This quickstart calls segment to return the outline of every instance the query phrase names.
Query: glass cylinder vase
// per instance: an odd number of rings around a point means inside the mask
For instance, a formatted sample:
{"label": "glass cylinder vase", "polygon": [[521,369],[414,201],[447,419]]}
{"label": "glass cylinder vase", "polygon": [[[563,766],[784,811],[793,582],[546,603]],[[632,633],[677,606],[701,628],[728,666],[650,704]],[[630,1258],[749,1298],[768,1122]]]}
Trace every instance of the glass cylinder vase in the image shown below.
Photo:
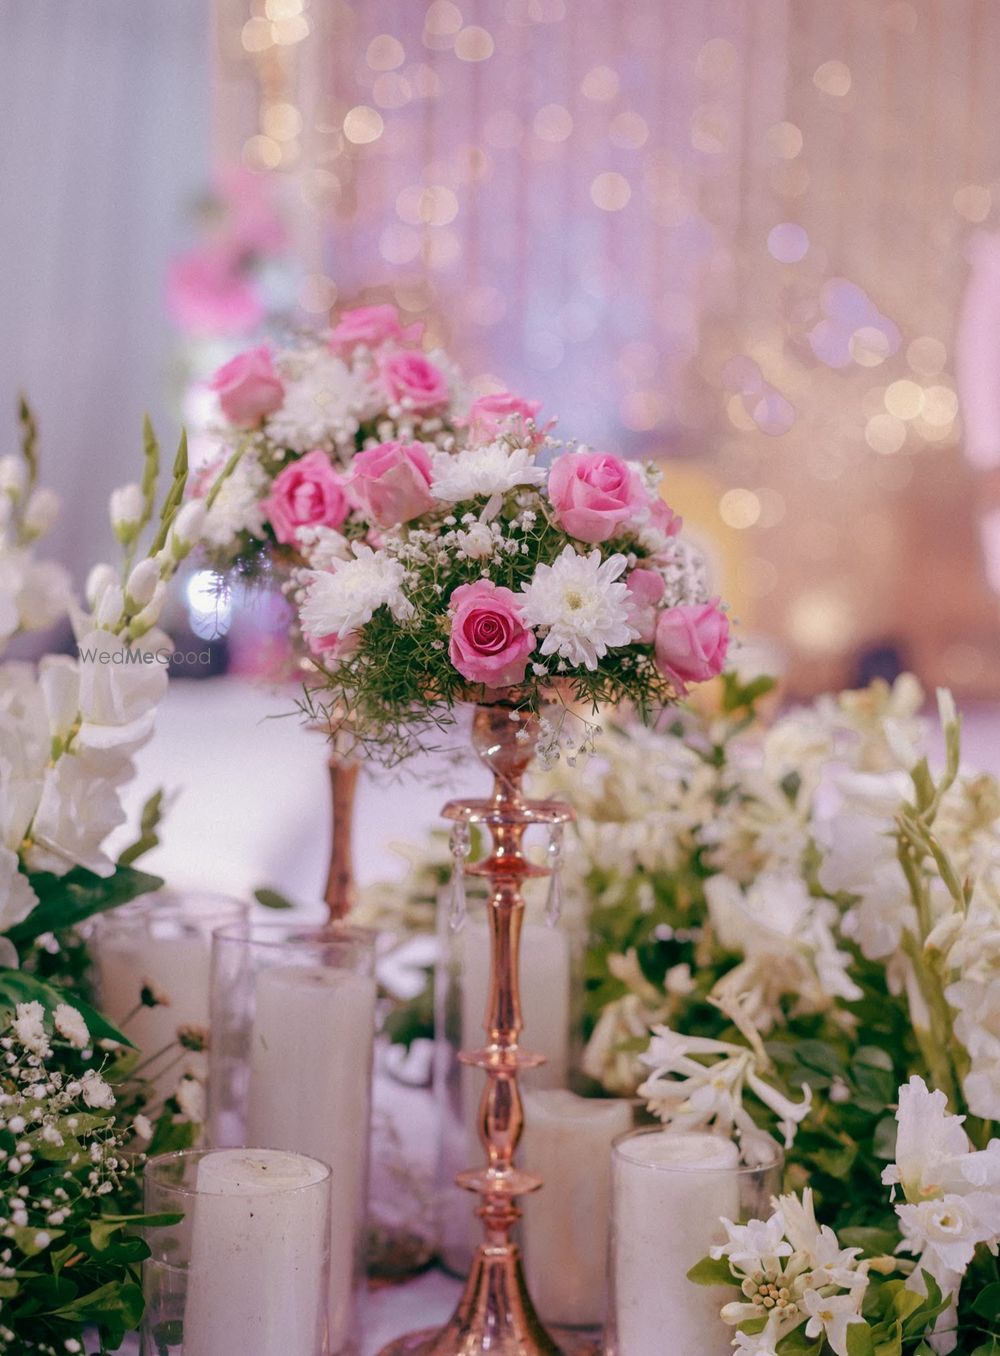
{"label": "glass cylinder vase", "polygon": [[291,921],[218,929],[213,944],[211,1021],[212,1041],[209,1064],[209,1136],[213,1147],[249,1145],[295,1151],[318,1159],[331,1168],[330,1349],[333,1354],[352,1349],[356,1339],[356,1293],[363,1267],[371,1094],[372,1051],[375,1025],[374,933],[341,925],[319,929]]}
{"label": "glass cylinder vase", "polygon": [[729,1356],[733,1330],[719,1317],[723,1304],[739,1295],[735,1287],[697,1285],[688,1279],[688,1270],[708,1255],[713,1245],[726,1240],[722,1217],[737,1222],[770,1215],[770,1198],[780,1191],[783,1160],[781,1147],[765,1136],[753,1137],[751,1162],[745,1162],[736,1143],[724,1136],[651,1127],[634,1131],[616,1140],[612,1151],[612,1223],[609,1250],[609,1319],[605,1347],[606,1356],[662,1356],[667,1334],[670,1349],[707,1356]]}
{"label": "glass cylinder vase", "polygon": [[144,1169],[144,1204],[147,1215],[178,1216],[177,1222],[145,1229],[150,1256],[143,1264],[144,1315],[141,1336],[141,1356],[324,1356],[330,1353],[328,1323],[331,1174],[328,1166],[312,1158],[277,1150],[193,1150],[157,1156]]}
{"label": "glass cylinder vase", "polygon": [[98,1005],[143,1054],[142,1070],[152,1084],[150,1110],[158,1110],[166,1099],[174,1094],[186,1074],[203,1086],[208,1070],[203,1053],[179,1045],[177,1032],[189,1031],[188,1046],[204,1045],[209,1023],[211,940],[215,927],[247,925],[249,906],[228,896],[195,891],[163,890],[142,897],[96,919],[92,941]]}

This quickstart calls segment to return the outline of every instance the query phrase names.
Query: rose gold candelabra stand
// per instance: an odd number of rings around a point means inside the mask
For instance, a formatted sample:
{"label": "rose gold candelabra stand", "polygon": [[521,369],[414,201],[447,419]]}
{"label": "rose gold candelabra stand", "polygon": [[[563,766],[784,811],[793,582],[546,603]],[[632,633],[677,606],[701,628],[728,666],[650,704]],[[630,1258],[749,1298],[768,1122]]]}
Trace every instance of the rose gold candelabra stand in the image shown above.
{"label": "rose gold candelabra stand", "polygon": [[348,915],[355,901],[355,882],[353,866],[353,831],[354,809],[360,765],[356,759],[337,753],[335,747],[327,759],[331,790],[332,819],[330,860],[324,895],[331,923],[342,920]]}
{"label": "rose gold candelabra stand", "polygon": [[472,735],[474,749],[493,775],[493,791],[489,799],[448,802],[442,814],[461,825],[483,824],[491,834],[492,850],[485,859],[466,868],[469,874],[488,879],[490,888],[487,906],[491,944],[491,976],[485,1020],[486,1042],[482,1048],[460,1054],[461,1062],[483,1069],[487,1080],[480,1108],[480,1138],[487,1156],[486,1167],[459,1173],[457,1183],[480,1198],[476,1213],[483,1222],[484,1238],[475,1255],[467,1284],[453,1316],[442,1329],[408,1334],[383,1349],[382,1356],[558,1356],[560,1349],[538,1319],[526,1286],[518,1248],[510,1235],[522,1212],[517,1199],[541,1186],[541,1177],[518,1170],[513,1161],[525,1119],[517,1075],[544,1062],[544,1057],[520,1049],[517,1041],[522,1028],[519,981],[519,944],[524,912],[522,881],[551,873],[524,858],[521,839],[531,825],[560,825],[574,817],[566,803],[524,799],[522,782],[539,738],[535,717],[499,704],[475,708]]}

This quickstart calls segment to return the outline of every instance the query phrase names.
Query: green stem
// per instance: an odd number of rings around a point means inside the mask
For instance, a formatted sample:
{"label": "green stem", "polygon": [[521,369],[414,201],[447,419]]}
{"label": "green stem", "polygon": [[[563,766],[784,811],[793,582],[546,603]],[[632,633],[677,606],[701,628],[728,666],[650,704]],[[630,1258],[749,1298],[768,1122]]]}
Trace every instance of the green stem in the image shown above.
{"label": "green stem", "polygon": [[911,962],[915,977],[931,1017],[931,1031],[926,1031],[913,1022],[913,1030],[935,1086],[945,1093],[954,1111],[960,1113],[966,1110],[960,1084],[949,1052],[951,1031],[951,1014],[942,990],[936,978],[928,969],[921,942],[909,932],[903,932],[901,947]]}

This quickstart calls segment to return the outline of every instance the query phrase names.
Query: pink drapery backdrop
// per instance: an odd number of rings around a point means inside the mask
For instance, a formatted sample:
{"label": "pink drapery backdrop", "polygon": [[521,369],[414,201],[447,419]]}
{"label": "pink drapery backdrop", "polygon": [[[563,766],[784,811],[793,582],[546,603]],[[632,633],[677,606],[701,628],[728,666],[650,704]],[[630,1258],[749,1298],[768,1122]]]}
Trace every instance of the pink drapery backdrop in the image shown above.
{"label": "pink drapery backdrop", "polygon": [[[300,299],[313,315],[366,294],[392,297],[428,322],[480,374],[540,396],[567,431],[618,451],[672,455],[669,474],[726,561],[725,589],[743,620],[787,641],[801,689],[847,681],[862,650],[890,642],[932,682],[992,695],[1000,667],[995,605],[973,528],[978,474],[963,457],[956,377],[962,375],[970,417],[997,398],[987,349],[955,340],[973,232],[991,229],[1000,199],[1000,95],[991,54],[1000,48],[1000,8],[974,0],[849,0],[833,6],[822,0],[634,0],[616,7],[589,0],[219,0],[219,146],[248,163],[276,170],[290,190],[307,274]],[[974,276],[969,316],[990,314]]]}

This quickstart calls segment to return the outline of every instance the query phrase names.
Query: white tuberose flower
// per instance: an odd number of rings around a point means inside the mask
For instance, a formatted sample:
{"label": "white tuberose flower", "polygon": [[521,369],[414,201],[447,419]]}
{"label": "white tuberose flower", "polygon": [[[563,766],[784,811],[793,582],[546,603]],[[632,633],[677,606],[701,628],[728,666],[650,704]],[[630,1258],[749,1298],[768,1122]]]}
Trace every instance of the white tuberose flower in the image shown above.
{"label": "white tuberose flower", "polygon": [[[655,1028],[649,1048],[640,1061],[653,1071],[637,1092],[646,1101],[649,1109],[667,1125],[679,1131],[712,1129],[730,1136],[734,1133],[752,1138],[759,1133],[753,1119],[743,1105],[744,1092],[747,1088],[774,1113],[784,1134],[786,1146],[790,1147],[798,1125],[811,1109],[811,1091],[804,1085],[802,1102],[792,1102],[761,1076],[771,1068],[759,1035],[748,1025],[744,1032],[752,1042],[752,1048],[709,1038],[682,1035],[661,1024]],[[705,1058],[715,1059],[713,1063],[702,1063]]]}
{"label": "white tuberose flower", "polygon": [[396,620],[403,621],[413,615],[413,606],[403,595],[404,567],[385,553],[360,544],[354,544],[354,559],[337,565],[329,572],[313,572],[307,586],[307,597],[301,609],[301,624],[308,637],[319,639],[332,635],[344,636],[367,623],[380,606],[387,606]]}
{"label": "white tuberose flower", "polygon": [[552,565],[538,564],[529,584],[523,585],[522,615],[529,626],[549,629],[541,647],[542,655],[558,654],[574,666],[583,665],[592,672],[609,648],[625,645],[638,638],[638,632],[628,620],[628,587],[622,582],[616,582],[628,563],[623,555],[615,554],[602,562],[600,550],[595,549],[588,555],[580,555],[568,544]]}
{"label": "white tuberose flower", "polygon": [[432,455],[433,468],[431,490],[436,499],[445,503],[458,503],[475,498],[504,493],[518,486],[539,485],[546,481],[546,470],[534,464],[533,452],[524,448],[511,449],[503,442],[494,442],[481,447],[463,451],[455,455],[439,452]]}

